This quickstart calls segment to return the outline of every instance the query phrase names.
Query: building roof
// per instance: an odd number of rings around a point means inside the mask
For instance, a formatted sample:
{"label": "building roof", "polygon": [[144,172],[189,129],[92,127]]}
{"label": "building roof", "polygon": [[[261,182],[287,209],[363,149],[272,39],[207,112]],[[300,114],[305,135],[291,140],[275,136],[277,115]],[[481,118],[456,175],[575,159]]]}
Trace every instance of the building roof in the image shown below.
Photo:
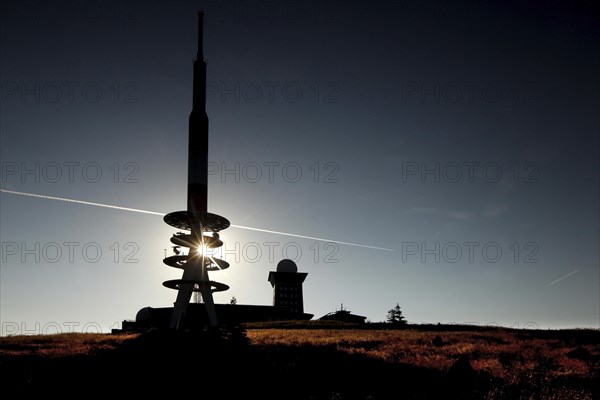
{"label": "building roof", "polygon": [[321,320],[330,320],[346,322],[360,323],[364,323],[367,317],[364,316],[356,315],[347,310],[341,310],[329,313],[318,319]]}

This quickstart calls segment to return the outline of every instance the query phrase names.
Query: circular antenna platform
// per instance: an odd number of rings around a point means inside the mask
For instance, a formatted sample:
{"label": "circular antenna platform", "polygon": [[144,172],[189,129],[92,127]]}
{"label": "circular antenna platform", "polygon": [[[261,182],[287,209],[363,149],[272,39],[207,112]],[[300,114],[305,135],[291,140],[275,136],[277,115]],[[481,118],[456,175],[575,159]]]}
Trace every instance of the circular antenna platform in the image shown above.
{"label": "circular antenna platform", "polygon": [[199,215],[192,215],[187,211],[177,211],[165,215],[163,219],[165,223],[176,228],[191,231],[192,222],[196,222],[202,225],[202,230],[205,232],[217,232],[226,229],[230,226],[230,222],[225,218],[216,214],[208,213],[202,213]]}
{"label": "circular antenna platform", "polygon": [[[213,257],[206,257],[205,262],[206,268],[208,272],[223,270],[229,268],[229,263],[223,260]],[[167,265],[174,268],[184,269],[189,257],[188,255],[173,255],[162,260]],[[213,263],[216,264],[213,267]]]}
{"label": "circular antenna platform", "polygon": [[206,248],[215,248],[220,247],[224,244],[219,238],[211,237],[213,236],[202,235],[202,238],[197,238],[193,235],[189,234],[178,233],[173,235],[170,240],[173,244],[180,246],[191,248],[199,246],[201,240]]}
{"label": "circular antenna platform", "polygon": [[174,280],[170,280],[163,282],[163,286],[172,289],[176,290],[180,290],[182,284],[194,284],[193,292],[199,292],[207,285],[211,287],[211,292],[219,292],[228,290],[229,286],[225,284],[213,281],[207,281],[209,282],[194,280],[189,280],[178,279]]}

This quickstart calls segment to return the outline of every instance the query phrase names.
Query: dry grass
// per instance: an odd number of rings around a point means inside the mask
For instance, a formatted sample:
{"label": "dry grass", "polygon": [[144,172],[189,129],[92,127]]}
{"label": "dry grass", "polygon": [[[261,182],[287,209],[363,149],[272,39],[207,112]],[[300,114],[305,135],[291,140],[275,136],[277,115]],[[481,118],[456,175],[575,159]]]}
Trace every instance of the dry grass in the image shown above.
{"label": "dry grass", "polygon": [[[431,382],[443,383],[443,377],[460,355],[467,355],[478,377],[474,387],[479,388],[469,397],[456,397],[489,400],[549,400],[578,399],[591,400],[599,397],[600,359],[600,331],[519,331],[506,329],[454,331],[418,329],[388,330],[353,329],[346,326],[340,329],[313,327],[309,329],[285,329],[249,328],[246,332],[250,346],[232,347],[221,368],[226,368],[231,357],[237,358],[236,365],[247,365],[245,371],[252,371],[257,377],[272,374],[281,374],[280,379],[297,375],[313,381],[330,370],[343,368],[349,374],[361,377],[373,368],[389,376],[404,376],[405,384],[410,385],[412,377],[427,379]],[[0,338],[0,370],[11,374],[15,387],[20,390],[50,374],[60,377],[65,369],[78,374],[79,365],[104,371],[123,365],[126,370],[147,368],[146,374],[165,373],[161,368],[173,364],[174,360],[159,361],[167,354],[180,354],[167,347],[164,353],[147,346],[139,334],[112,335],[71,333],[45,336],[21,336]],[[306,398],[336,398],[316,391]],[[350,397],[345,384],[331,389]],[[253,383],[253,377],[244,372],[237,377]],[[125,342],[138,344],[130,347],[130,352],[122,351]],[[376,398],[367,393],[355,398]],[[413,395],[421,387],[413,383]],[[355,376],[356,386],[355,391],[362,387]],[[33,390],[45,388],[44,384],[38,384]],[[150,355],[150,359],[138,358],[144,354]],[[407,398],[428,398],[415,395]],[[152,362],[154,353],[159,359]],[[325,380],[319,383],[328,385],[329,381]],[[423,372],[432,370],[434,375]],[[391,398],[380,394],[379,398]]]}
{"label": "dry grass", "polygon": [[46,358],[55,358],[68,357],[78,355],[89,355],[96,354],[100,351],[113,349],[117,347],[126,340],[136,337],[139,334],[121,335],[117,336],[108,334],[76,333],[66,333],[62,334],[27,336],[12,336],[0,338],[0,359],[3,359],[26,356],[32,356]]}
{"label": "dry grass", "polygon": [[564,386],[564,382],[592,382],[600,376],[600,332],[595,333],[595,342],[582,344],[570,339],[546,337],[539,337],[533,334],[507,330],[480,332],[428,332],[413,330],[325,330],[303,329],[289,330],[273,329],[248,330],[247,334],[252,344],[258,346],[334,346],[337,350],[352,354],[360,354],[391,363],[403,363],[446,372],[460,355],[468,355],[473,369],[490,376],[502,385],[490,393],[488,399],[512,397],[501,392],[507,388],[527,388],[538,395],[540,399],[593,399],[591,391]]}

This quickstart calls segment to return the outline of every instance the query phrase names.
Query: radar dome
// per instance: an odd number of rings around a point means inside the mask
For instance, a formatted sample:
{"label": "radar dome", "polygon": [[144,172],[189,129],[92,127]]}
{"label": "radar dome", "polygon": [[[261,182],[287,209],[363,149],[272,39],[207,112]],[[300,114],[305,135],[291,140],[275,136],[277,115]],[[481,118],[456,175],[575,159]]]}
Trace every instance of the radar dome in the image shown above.
{"label": "radar dome", "polygon": [[152,321],[152,310],[154,310],[150,307],[146,307],[139,310],[136,316],[136,322],[140,323],[148,322]]}
{"label": "radar dome", "polygon": [[276,271],[279,272],[296,273],[299,271],[295,262],[289,259],[283,259],[277,265],[277,267]]}

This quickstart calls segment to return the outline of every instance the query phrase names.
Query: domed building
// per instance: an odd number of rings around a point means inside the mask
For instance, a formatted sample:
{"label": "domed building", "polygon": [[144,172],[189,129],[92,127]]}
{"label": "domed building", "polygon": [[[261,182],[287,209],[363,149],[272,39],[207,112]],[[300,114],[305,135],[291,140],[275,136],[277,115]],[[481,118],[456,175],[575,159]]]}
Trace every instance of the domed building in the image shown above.
{"label": "domed building", "polygon": [[276,272],[272,271],[269,274],[268,279],[273,288],[273,306],[280,306],[289,307],[291,313],[296,314],[303,314],[303,299],[302,284],[306,278],[307,273],[298,273],[298,267],[292,260],[284,259],[277,264]]}

